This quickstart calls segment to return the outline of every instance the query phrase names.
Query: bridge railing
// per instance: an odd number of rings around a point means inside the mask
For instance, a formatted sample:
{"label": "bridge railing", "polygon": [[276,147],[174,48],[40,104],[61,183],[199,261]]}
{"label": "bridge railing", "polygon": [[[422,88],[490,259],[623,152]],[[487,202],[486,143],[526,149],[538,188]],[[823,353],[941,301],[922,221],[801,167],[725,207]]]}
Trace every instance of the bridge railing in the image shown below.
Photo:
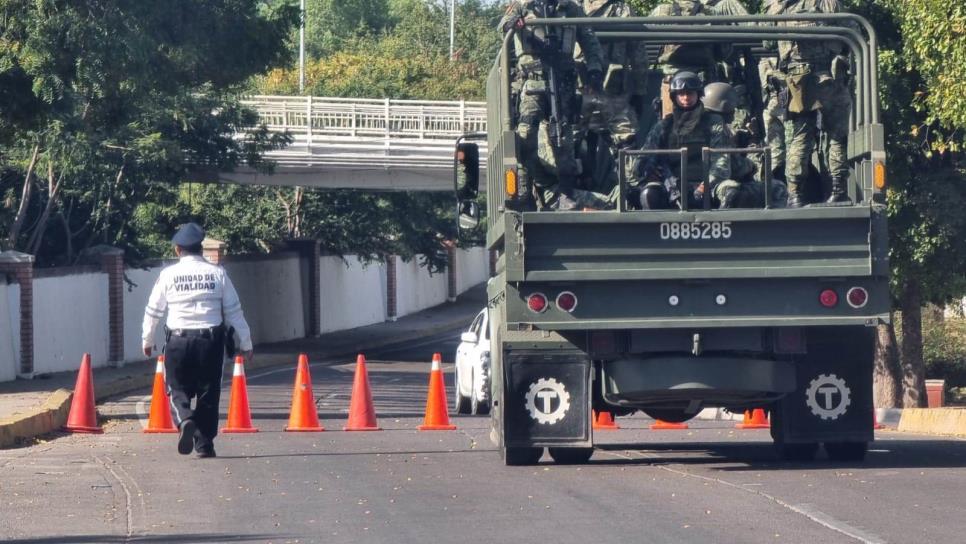
{"label": "bridge railing", "polygon": [[440,140],[451,141],[465,132],[482,132],[486,130],[486,103],[467,101],[427,101],[380,99],[360,99],[302,96],[279,96],[255,95],[242,102],[257,111],[262,121],[273,131],[287,131],[295,137],[297,142],[303,141],[311,147],[313,140],[336,137],[395,140]]}

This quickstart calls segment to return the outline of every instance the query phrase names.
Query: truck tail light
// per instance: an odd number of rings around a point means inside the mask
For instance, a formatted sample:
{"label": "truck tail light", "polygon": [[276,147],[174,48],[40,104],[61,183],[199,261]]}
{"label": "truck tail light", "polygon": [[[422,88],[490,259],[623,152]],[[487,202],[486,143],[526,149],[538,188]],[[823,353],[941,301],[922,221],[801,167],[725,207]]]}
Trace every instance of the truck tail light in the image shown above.
{"label": "truck tail light", "polygon": [[569,291],[562,291],[556,298],[556,304],[558,308],[569,313],[573,312],[573,311],[577,305],[578,300],[575,294]]}
{"label": "truck tail light", "polygon": [[865,306],[868,301],[868,293],[863,287],[853,287],[847,292],[846,299],[850,306],[857,309]]}
{"label": "truck tail light", "polygon": [[547,297],[541,293],[534,293],[527,296],[527,305],[531,312],[538,313],[543,313],[547,309],[548,303]]}
{"label": "truck tail light", "polygon": [[829,308],[836,306],[838,299],[838,295],[834,290],[830,289],[825,289],[820,293],[819,300],[822,306]]}

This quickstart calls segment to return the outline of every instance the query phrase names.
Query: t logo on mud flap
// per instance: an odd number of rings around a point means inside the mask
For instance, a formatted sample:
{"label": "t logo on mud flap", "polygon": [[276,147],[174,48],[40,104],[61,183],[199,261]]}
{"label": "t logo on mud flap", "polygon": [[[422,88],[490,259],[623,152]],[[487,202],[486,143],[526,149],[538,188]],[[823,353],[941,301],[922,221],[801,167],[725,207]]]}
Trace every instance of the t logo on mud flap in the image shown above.
{"label": "t logo on mud flap", "polygon": [[851,402],[850,395],[851,391],[844,380],[839,378],[834,374],[822,374],[812,380],[806,393],[806,403],[813,414],[824,420],[834,420],[845,414]]}
{"label": "t logo on mud flap", "polygon": [[555,424],[564,417],[570,406],[570,396],[563,385],[552,378],[541,378],[531,384],[526,395],[526,407],[530,416],[541,424]]}

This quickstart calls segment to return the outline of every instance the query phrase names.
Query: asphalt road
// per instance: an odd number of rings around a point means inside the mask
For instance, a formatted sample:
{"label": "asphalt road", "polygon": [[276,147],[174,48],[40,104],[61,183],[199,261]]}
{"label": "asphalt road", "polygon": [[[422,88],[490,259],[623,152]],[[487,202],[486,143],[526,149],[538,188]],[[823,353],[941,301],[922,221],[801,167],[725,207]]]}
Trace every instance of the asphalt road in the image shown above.
{"label": "asphalt road", "polygon": [[110,418],[104,435],[60,435],[24,448],[0,451],[0,541],[28,543],[67,542],[460,542],[681,542],[696,543],[823,542],[961,542],[966,531],[966,442],[881,431],[864,464],[833,464],[823,458],[807,465],[776,461],[767,431],[737,431],[730,422],[692,421],[690,431],[647,431],[650,420],[642,416],[617,419],[622,430],[597,433],[598,449],[587,466],[556,466],[547,457],[536,467],[505,467],[488,441],[488,418],[456,417],[457,432],[419,432],[431,354],[440,350],[451,363],[457,333],[368,354],[370,379],[382,432],[343,433],[353,371],[352,360],[312,361],[313,386],[326,433],[283,433],[290,401],[294,368],[264,370],[247,376],[257,434],[219,436],[216,460],[177,455],[174,435],[142,435],[147,390],[99,407]]}

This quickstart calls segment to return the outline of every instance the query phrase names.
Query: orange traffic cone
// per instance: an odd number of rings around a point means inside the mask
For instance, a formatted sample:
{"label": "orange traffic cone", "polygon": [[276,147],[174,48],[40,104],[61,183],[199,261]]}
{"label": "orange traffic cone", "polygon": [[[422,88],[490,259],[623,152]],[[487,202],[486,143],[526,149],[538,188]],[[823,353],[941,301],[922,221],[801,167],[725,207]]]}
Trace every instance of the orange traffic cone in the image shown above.
{"label": "orange traffic cone", "polygon": [[344,430],[349,431],[372,431],[381,430],[377,424],[375,409],[373,404],[364,355],[358,354],[357,359],[350,404],[348,420]]}
{"label": "orange traffic cone", "polygon": [[736,424],[736,428],[741,429],[766,429],[771,427],[764,409],[757,408],[750,411],[745,411],[745,421],[739,424]]}
{"label": "orange traffic cone", "polygon": [[872,413],[873,417],[873,429],[875,430],[879,430],[884,429],[887,427],[886,426],[878,422],[877,418],[877,414],[874,408]]}
{"label": "orange traffic cone", "polygon": [[298,364],[288,426],[284,431],[295,432],[319,432],[325,430],[320,424],[312,390],[307,354],[299,354]]}
{"label": "orange traffic cone", "polygon": [[663,421],[658,419],[649,428],[652,430],[687,430],[689,427],[687,423],[675,423]]}
{"label": "orange traffic cone", "polygon": [[92,372],[90,354],[84,353],[76,382],[67,423],[63,427],[64,431],[83,433],[102,433],[103,429],[97,424],[97,418],[94,401],[93,377]]}
{"label": "orange traffic cone", "polygon": [[592,426],[594,430],[617,430],[621,428],[615,422],[612,414],[608,411],[597,411],[592,411],[594,417],[593,419]]}
{"label": "orange traffic cone", "polygon": [[247,391],[247,382],[244,370],[244,358],[240,356],[235,356],[227,426],[221,429],[225,433],[253,433],[259,431],[252,423]]}
{"label": "orange traffic cone", "polygon": [[424,424],[418,427],[419,431],[442,430],[455,430],[456,426],[449,423],[445,387],[441,367],[441,353],[433,353],[432,362],[427,400],[424,419]]}
{"label": "orange traffic cone", "polygon": [[170,399],[166,391],[164,376],[164,355],[158,356],[149,416],[147,427],[142,431],[145,433],[176,433],[178,430],[173,421],[170,409]]}

